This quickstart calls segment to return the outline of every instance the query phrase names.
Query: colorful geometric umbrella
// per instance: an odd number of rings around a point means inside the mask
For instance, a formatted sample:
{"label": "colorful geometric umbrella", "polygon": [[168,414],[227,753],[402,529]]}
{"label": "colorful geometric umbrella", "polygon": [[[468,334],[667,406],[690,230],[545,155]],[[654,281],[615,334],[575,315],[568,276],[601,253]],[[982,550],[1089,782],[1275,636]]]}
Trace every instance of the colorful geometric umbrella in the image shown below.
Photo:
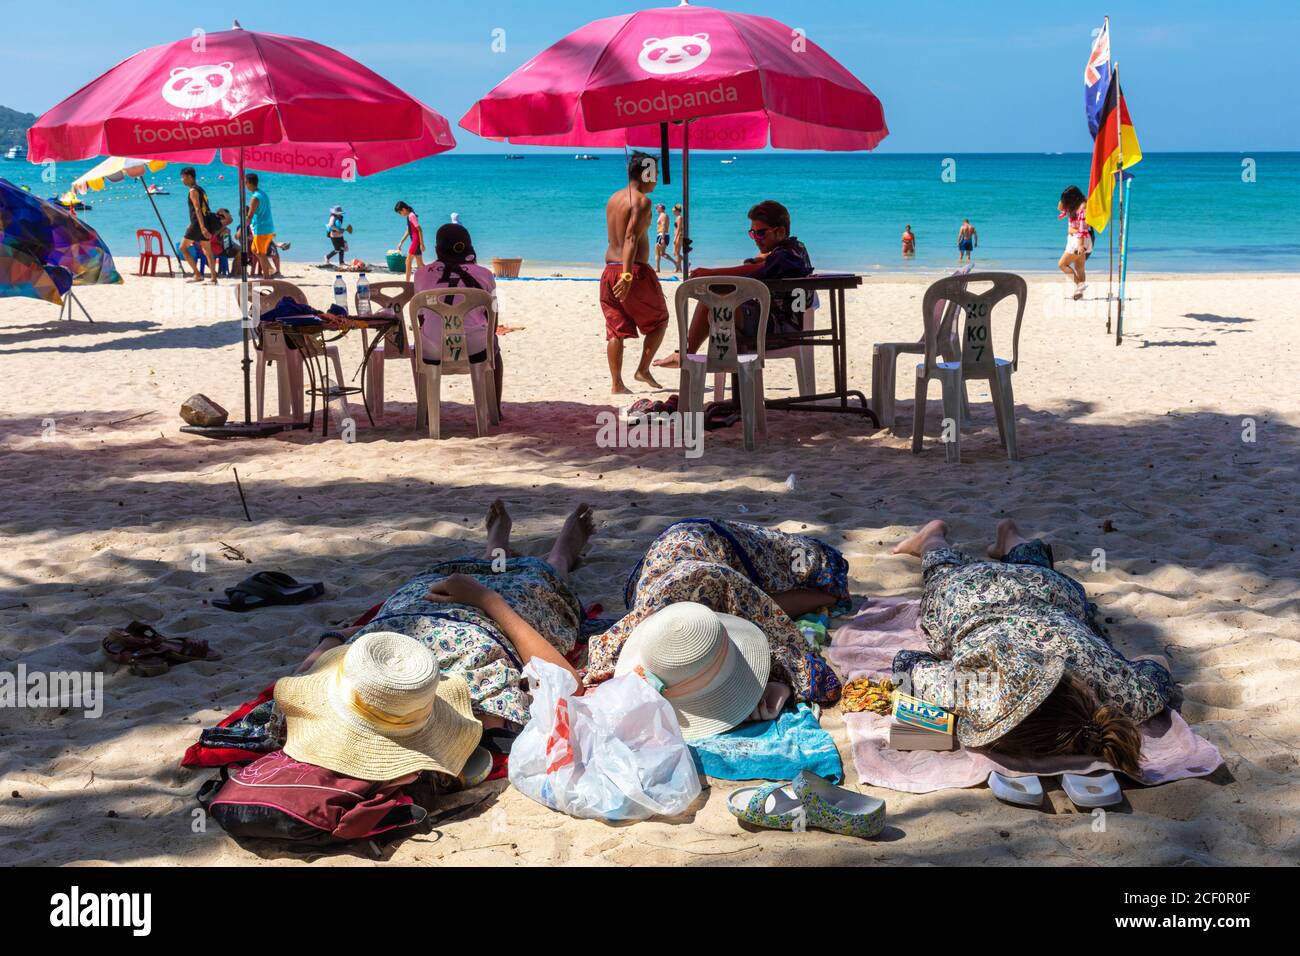
{"label": "colorful geometric umbrella", "polygon": [[36,298],[62,305],[63,297],[73,285],[114,284],[124,281],[115,268],[111,254],[94,229],[57,206],[41,199],[5,180],[0,178],[0,297],[21,296]]}

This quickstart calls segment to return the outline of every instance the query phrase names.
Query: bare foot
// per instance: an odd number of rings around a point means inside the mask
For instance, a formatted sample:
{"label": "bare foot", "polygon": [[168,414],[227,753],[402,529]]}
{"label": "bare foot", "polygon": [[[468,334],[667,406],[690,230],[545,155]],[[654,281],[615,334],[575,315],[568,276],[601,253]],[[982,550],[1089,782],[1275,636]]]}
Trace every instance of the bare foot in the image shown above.
{"label": "bare foot", "polygon": [[487,556],[494,559],[498,550],[509,553],[509,542],[512,526],[512,520],[502,500],[498,498],[491,503],[487,511],[485,521],[487,532]]}
{"label": "bare foot", "polygon": [[898,543],[892,550],[892,554],[904,554],[919,558],[923,552],[934,547],[946,545],[947,525],[943,520],[934,520],[929,522],[913,535]]}
{"label": "bare foot", "polygon": [[680,368],[680,356],[679,352],[675,351],[669,355],[655,361],[651,364],[655,367],[674,369]]}
{"label": "bare foot", "polygon": [[648,370],[638,370],[634,375],[635,380],[639,381],[657,389],[661,387],[659,383],[655,380]]}
{"label": "bare foot", "polygon": [[1018,545],[1026,542],[1014,519],[1006,518],[999,522],[997,526],[995,542],[986,551],[987,556],[996,560],[1004,558],[1007,553]]}
{"label": "bare foot", "polygon": [[595,529],[593,512],[589,505],[582,503],[570,514],[547,557],[547,561],[562,575],[569,574],[577,565],[580,557]]}
{"label": "bare foot", "polygon": [[617,395],[628,394],[633,394],[630,388],[629,388],[621,381],[617,381],[611,389],[611,394]]}

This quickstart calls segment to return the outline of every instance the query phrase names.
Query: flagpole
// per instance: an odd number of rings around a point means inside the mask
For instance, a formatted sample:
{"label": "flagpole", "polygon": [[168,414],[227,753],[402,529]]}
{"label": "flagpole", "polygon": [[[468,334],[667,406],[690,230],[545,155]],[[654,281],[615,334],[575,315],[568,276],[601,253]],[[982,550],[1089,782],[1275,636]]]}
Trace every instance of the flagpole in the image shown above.
{"label": "flagpole", "polygon": [[[1121,281],[1119,288],[1116,325],[1117,331],[1117,346],[1119,342],[1119,316],[1122,316],[1123,302],[1123,284],[1122,280],[1123,258],[1123,225],[1124,197],[1123,184],[1124,159],[1122,135],[1123,96],[1120,81],[1119,63],[1115,63],[1112,72],[1112,81],[1115,85],[1116,91],[1115,118],[1117,133],[1117,145],[1118,162],[1115,175],[1117,183],[1113,184],[1111,210],[1111,224],[1118,223],[1119,235]],[[1109,293],[1109,280],[1108,282],[1108,311],[1107,332],[1111,332]],[[1119,214],[1115,214],[1114,195],[1117,190],[1119,194]],[[1112,230],[1112,244],[1114,244],[1113,229]]]}
{"label": "flagpole", "polygon": [[1133,180],[1121,179],[1121,213],[1122,217],[1121,224],[1120,256],[1119,271],[1119,299],[1116,323],[1116,345],[1122,345],[1124,305],[1126,289],[1127,259],[1127,232],[1126,223],[1128,208],[1127,193]]}
{"label": "flagpole", "polygon": [[[1108,229],[1106,233],[1106,243],[1110,248],[1110,259],[1106,267],[1106,333],[1110,333],[1110,296],[1112,292],[1115,270],[1115,234]],[[1101,23],[1101,29],[1106,31],[1106,73],[1110,73],[1114,68],[1110,56],[1110,17],[1103,17]]]}

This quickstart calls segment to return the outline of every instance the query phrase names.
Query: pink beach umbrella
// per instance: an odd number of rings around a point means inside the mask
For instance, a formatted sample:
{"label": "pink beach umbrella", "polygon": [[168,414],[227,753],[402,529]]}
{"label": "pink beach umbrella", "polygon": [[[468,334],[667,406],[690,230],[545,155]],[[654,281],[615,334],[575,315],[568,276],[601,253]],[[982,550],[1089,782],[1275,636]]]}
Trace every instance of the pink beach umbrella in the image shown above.
{"label": "pink beach umbrella", "polygon": [[531,59],[470,108],[459,125],[479,135],[525,145],[682,148],[683,156],[684,230],[689,234],[689,148],[735,151],[764,148],[871,150],[889,134],[880,101],[867,87],[805,34],[772,19],[683,3],[676,7],[650,9],[595,21],[570,34]]}
{"label": "pink beach umbrella", "polygon": [[[82,160],[105,154],[209,163],[219,152],[223,161],[240,169],[240,209],[244,208],[244,169],[249,166],[266,171],[344,178],[372,173],[454,148],[455,140],[443,117],[360,63],[314,41],[242,30],[237,22],[232,30],[198,36],[150,48],[128,58],[45,113],[28,131],[30,162]],[[216,437],[265,434],[278,429],[252,425],[248,323],[244,322],[244,424],[203,431]]]}

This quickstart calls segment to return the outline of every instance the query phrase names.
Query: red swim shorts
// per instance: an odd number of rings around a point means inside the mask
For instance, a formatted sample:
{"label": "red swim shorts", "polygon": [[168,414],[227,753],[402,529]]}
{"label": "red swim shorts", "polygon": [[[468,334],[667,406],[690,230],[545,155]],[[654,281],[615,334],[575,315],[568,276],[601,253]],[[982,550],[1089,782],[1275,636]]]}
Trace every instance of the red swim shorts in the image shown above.
{"label": "red swim shorts", "polygon": [[613,289],[623,271],[620,263],[607,264],[602,274],[600,286],[600,301],[606,324],[607,341],[617,338],[636,338],[638,334],[649,335],[665,327],[669,320],[666,302],[657,273],[647,264],[641,263],[632,266],[633,279],[626,298],[621,301],[615,297]]}

